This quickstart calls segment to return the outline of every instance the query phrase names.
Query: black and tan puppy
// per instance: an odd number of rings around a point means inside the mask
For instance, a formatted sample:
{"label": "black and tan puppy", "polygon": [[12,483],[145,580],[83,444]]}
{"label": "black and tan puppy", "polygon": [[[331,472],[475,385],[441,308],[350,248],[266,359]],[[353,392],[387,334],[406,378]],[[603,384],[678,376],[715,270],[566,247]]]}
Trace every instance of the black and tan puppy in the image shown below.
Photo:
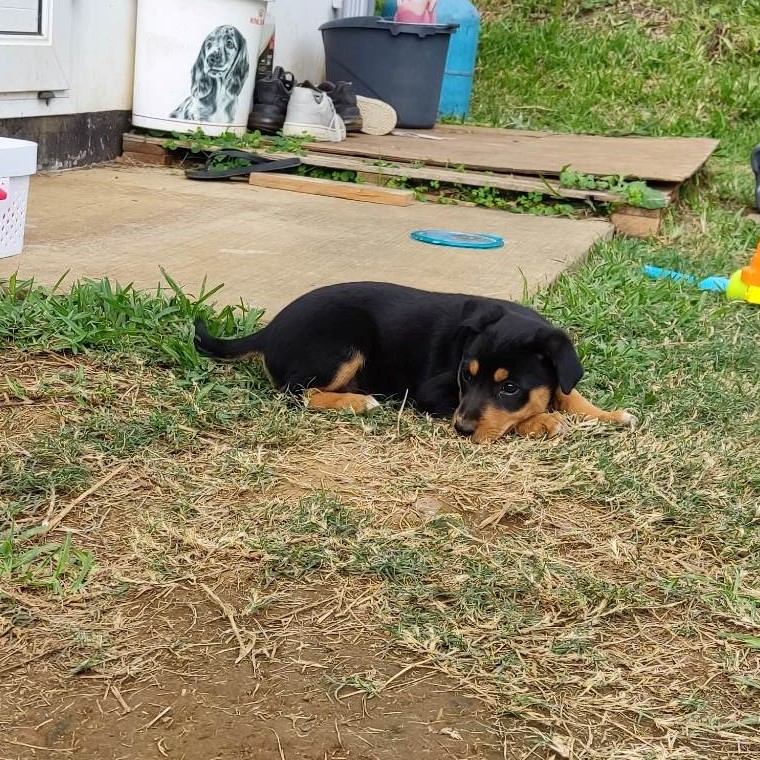
{"label": "black and tan puppy", "polygon": [[521,435],[554,435],[564,430],[563,411],[627,426],[635,425],[635,417],[623,410],[607,412],[594,407],[574,389],[584,372],[569,336],[532,310],[516,303],[475,296],[429,292],[387,283],[361,282],[332,285],[309,292],[288,305],[263,329],[246,337],[227,339],[213,338],[200,320],[195,326],[195,344],[201,353],[229,359],[259,354],[273,383],[283,392],[304,393],[309,407],[365,412],[379,405],[374,396],[405,398],[422,412],[453,419],[456,430],[478,442],[492,440],[513,429]]}

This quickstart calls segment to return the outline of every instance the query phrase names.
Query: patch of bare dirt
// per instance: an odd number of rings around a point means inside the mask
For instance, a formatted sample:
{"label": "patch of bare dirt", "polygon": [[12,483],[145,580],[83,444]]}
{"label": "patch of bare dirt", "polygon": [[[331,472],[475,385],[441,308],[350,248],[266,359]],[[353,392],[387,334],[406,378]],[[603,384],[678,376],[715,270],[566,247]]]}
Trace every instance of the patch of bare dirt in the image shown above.
{"label": "patch of bare dirt", "polygon": [[[123,617],[138,613],[153,623],[142,630],[143,650],[121,660],[113,650],[111,664],[101,662],[97,672],[65,673],[60,666],[77,660],[70,650],[31,662],[11,674],[6,660],[0,692],[0,757],[35,758],[47,755],[125,760],[160,757],[200,760],[239,758],[378,759],[419,756],[434,758],[502,758],[501,740],[479,719],[484,705],[458,693],[457,684],[422,666],[410,667],[387,652],[381,639],[370,640],[361,630],[348,642],[342,634],[321,636],[306,624],[325,615],[319,596],[305,603],[299,626],[282,625],[282,635],[267,639],[240,662],[240,650],[227,617],[200,589],[177,587],[135,598],[123,606]],[[300,614],[292,608],[273,610],[269,616],[287,623]],[[119,650],[119,637],[112,632],[112,649]],[[127,624],[122,636],[130,637]]]}

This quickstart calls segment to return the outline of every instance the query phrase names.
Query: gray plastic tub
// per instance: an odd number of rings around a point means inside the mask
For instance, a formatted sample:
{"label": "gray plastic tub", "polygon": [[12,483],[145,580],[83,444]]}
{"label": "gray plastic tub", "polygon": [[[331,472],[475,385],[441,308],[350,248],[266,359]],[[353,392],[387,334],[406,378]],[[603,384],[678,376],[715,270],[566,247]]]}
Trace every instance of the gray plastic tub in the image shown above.
{"label": "gray plastic tub", "polygon": [[382,100],[393,106],[398,116],[397,126],[411,128],[432,128],[436,120],[450,37],[457,28],[458,24],[417,24],[399,23],[376,17],[354,17],[332,21],[320,26],[325,50],[326,78],[333,82],[352,81],[357,94]]}

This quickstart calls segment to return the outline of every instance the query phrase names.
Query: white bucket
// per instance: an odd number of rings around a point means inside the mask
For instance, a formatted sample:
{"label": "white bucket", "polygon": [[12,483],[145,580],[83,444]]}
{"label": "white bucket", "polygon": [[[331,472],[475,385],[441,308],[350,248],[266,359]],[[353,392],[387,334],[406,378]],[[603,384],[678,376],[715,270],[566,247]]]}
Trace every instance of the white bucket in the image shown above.
{"label": "white bucket", "polygon": [[251,106],[256,69],[268,0],[138,0],[132,123],[136,126],[168,131],[191,132],[199,128],[209,135],[219,135],[227,130],[242,135],[245,131]]}
{"label": "white bucket", "polygon": [[20,254],[23,246],[30,175],[36,173],[37,144],[30,141],[0,137],[0,258]]}

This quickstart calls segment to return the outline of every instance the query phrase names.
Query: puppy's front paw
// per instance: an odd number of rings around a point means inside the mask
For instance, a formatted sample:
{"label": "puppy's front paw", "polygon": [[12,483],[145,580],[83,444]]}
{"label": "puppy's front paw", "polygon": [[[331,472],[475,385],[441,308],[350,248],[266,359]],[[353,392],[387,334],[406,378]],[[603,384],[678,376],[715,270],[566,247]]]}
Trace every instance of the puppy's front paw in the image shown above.
{"label": "puppy's front paw", "polygon": [[381,405],[373,396],[346,392],[333,392],[316,389],[309,389],[305,395],[305,404],[308,408],[319,409],[348,410],[358,414],[368,413]]}
{"label": "puppy's front paw", "polygon": [[364,400],[364,408],[360,410],[355,409],[355,411],[370,412],[375,409],[380,407],[381,403],[372,395],[363,396]]}
{"label": "puppy's front paw", "polygon": [[620,409],[622,410],[616,410],[610,413],[612,422],[618,426],[630,428],[631,430],[638,428],[639,421],[637,417],[626,410]]}
{"label": "puppy's front paw", "polygon": [[520,422],[515,428],[516,434],[526,437],[543,437],[552,438],[565,432],[570,428],[565,419],[557,412],[541,413]]}

